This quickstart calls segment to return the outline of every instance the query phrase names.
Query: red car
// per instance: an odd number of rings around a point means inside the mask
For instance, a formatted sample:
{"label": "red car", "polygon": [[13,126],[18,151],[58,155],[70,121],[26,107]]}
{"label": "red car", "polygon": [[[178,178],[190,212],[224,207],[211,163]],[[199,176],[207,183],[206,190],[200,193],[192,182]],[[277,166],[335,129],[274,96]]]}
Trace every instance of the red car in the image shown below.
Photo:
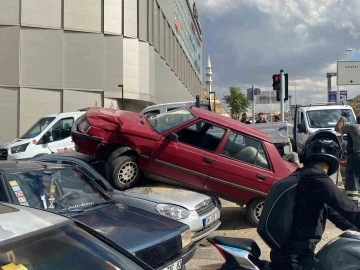
{"label": "red car", "polygon": [[246,205],[248,218],[252,224],[256,225],[263,206],[264,198],[267,194],[272,183],[287,176],[296,169],[294,165],[283,160],[267,135],[240,122],[214,113],[191,106],[156,115],[151,116],[125,111],[101,108],[91,108],[75,122],[72,128],[72,136],[77,151],[86,154],[95,156],[106,161],[108,178],[116,188],[122,190],[136,186],[140,181],[141,173],[152,179],[170,183],[179,186],[185,186],[193,189],[212,194],[237,203],[242,206]]}

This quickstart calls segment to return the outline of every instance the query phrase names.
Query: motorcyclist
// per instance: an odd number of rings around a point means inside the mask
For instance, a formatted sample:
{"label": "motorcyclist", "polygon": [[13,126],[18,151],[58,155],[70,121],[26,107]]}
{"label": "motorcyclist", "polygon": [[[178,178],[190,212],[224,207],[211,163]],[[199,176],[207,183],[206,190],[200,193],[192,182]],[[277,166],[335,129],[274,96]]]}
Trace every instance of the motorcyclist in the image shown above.
{"label": "motorcyclist", "polygon": [[341,191],[336,187],[333,181],[329,176],[333,174],[338,170],[339,162],[341,155],[341,148],[340,143],[336,136],[330,132],[314,133],[308,139],[305,145],[301,159],[304,165],[301,169],[300,181],[297,187],[297,195],[295,209],[289,237],[288,245],[277,252],[273,251],[270,252],[271,264],[271,269],[278,270],[300,270],[321,269],[314,253],[317,244],[321,239],[326,226],[326,219],[328,219],[337,226],[340,230],[346,230],[350,229],[355,230],[360,227],[360,208],[356,205]]}

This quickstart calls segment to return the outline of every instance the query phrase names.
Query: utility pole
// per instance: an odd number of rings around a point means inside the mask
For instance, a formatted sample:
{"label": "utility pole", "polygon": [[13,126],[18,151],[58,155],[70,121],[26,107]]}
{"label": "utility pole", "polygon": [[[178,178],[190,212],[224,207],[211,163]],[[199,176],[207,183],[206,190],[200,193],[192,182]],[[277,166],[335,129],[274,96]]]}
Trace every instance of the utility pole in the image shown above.
{"label": "utility pole", "polygon": [[247,99],[252,101],[252,124],[255,124],[255,115],[256,97],[258,95],[260,95],[261,91],[259,88],[255,88],[253,84],[252,87],[252,88],[247,89]]}
{"label": "utility pole", "polygon": [[256,106],[255,99],[255,94],[254,85],[252,85],[252,92],[251,90],[252,94],[252,124],[255,124],[255,104]]}
{"label": "utility pole", "polygon": [[280,71],[280,103],[281,117],[281,121],[285,121],[284,116],[284,108],[285,90],[285,80],[284,71],[282,68]]}

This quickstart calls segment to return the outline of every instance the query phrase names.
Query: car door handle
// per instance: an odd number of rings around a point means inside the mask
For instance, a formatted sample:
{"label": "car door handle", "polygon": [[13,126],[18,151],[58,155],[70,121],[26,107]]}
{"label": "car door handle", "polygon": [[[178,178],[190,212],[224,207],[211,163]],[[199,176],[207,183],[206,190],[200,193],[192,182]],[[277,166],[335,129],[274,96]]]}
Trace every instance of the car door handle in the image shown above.
{"label": "car door handle", "polygon": [[266,176],[262,174],[257,174],[257,178],[262,180],[266,179]]}
{"label": "car door handle", "polygon": [[213,160],[207,157],[203,157],[203,161],[208,164],[212,164],[213,162]]}

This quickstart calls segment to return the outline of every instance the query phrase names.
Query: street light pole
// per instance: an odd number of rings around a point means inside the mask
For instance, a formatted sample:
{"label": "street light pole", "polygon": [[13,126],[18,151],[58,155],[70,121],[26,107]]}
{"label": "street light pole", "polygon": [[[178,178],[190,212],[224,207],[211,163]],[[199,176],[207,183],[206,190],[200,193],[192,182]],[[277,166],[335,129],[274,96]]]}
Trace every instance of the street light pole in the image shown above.
{"label": "street light pole", "polygon": [[344,51],[338,52],[337,55],[337,86],[336,101],[337,104],[340,104],[340,93],[338,79],[339,74],[338,67],[339,58],[339,54],[347,52],[351,52],[353,50],[351,49],[347,49]]}

